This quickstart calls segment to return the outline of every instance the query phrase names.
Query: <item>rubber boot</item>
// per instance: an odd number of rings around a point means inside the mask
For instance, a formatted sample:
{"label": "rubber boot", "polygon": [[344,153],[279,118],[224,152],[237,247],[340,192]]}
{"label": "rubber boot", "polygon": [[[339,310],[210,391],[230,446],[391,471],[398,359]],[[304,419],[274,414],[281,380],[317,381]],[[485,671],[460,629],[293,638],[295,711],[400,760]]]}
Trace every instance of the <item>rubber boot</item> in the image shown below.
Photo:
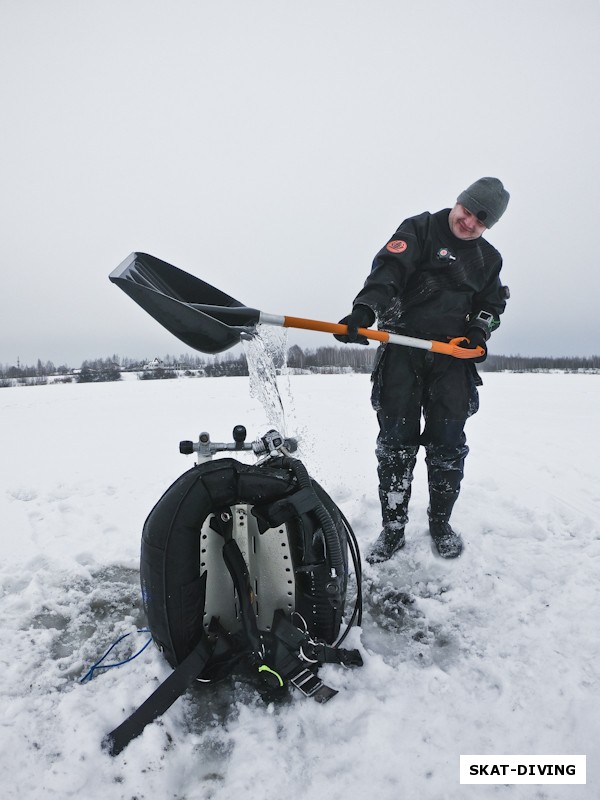
{"label": "rubber boot", "polygon": [[447,559],[455,558],[461,555],[463,548],[463,542],[460,535],[454,531],[447,520],[430,520],[429,525],[429,530],[435,545],[440,556]]}
{"label": "rubber boot", "polygon": [[430,486],[430,501],[428,512],[430,533],[440,555],[444,558],[456,558],[461,554],[463,547],[462,539],[451,527],[449,521],[452,510],[458,496],[459,491],[440,491]]}
{"label": "rubber boot", "polygon": [[460,485],[463,474],[464,460],[469,450],[464,441],[456,447],[428,446],[426,459],[428,470],[430,501],[428,511],[430,533],[440,556],[450,559],[460,556],[463,548],[463,543],[460,535],[453,530],[449,522],[452,511],[460,491]]}
{"label": "rubber boot", "polygon": [[367,562],[373,564],[383,562],[388,560],[398,551],[404,547],[405,543],[404,528],[384,528],[378,538],[373,545],[367,557]]}

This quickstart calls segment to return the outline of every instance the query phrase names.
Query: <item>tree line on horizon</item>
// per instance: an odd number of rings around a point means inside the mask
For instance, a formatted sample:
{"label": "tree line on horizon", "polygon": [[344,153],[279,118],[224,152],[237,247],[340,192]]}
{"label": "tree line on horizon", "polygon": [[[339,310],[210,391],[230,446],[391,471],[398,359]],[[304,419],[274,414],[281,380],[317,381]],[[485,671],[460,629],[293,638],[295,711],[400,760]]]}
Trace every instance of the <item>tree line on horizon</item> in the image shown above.
{"label": "tree line on horizon", "polygon": [[[68,382],[93,382],[119,380],[122,372],[137,372],[140,379],[158,379],[175,377],[180,373],[205,377],[236,376],[248,376],[248,367],[245,352],[236,354],[231,352],[214,356],[205,356],[194,354],[168,355],[149,363],[147,359],[135,359],[114,354],[110,357],[84,360],[79,368],[73,368],[65,364],[56,366],[50,361],[43,362],[38,358],[36,365],[0,365],[0,383],[5,386],[12,385],[15,381],[44,383],[49,377],[59,377]],[[377,348],[370,347],[325,346],[314,349],[303,349],[296,344],[288,348],[286,363],[275,364],[277,368],[287,367],[291,372],[304,373],[350,372],[371,373]],[[517,355],[490,355],[485,362],[478,365],[479,370],[489,372],[512,371],[526,372],[558,370],[567,371],[600,371],[600,356],[580,357],[533,357]]]}

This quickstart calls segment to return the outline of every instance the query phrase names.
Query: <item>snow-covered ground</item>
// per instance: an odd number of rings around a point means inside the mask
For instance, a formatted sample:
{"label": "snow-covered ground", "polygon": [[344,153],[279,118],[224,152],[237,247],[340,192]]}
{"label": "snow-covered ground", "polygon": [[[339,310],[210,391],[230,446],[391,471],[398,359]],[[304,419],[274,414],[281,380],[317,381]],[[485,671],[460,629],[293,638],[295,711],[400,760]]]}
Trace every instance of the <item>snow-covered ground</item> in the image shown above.
{"label": "snow-covered ground", "polygon": [[[178,443],[208,429],[214,440],[229,440],[234,424],[243,423],[253,439],[277,422],[242,377],[5,388],[0,391],[0,508],[3,550],[0,569],[1,669],[0,784],[3,798],[229,800],[247,794],[260,797],[399,800],[509,797],[545,800],[600,797],[600,476],[598,471],[600,380],[596,375],[487,374],[479,411],[466,428],[471,448],[463,491],[453,519],[467,543],[462,558],[448,563],[433,555],[426,528],[427,495],[423,460],[418,463],[405,550],[377,569],[364,564],[365,610],[362,629],[353,631],[349,643],[362,649],[366,665],[353,671],[330,665],[320,675],[340,693],[324,707],[295,694],[289,703],[267,706],[248,688],[224,686],[190,692],[114,759],[100,749],[101,740],[171,672],[154,647],[131,663],[79,683],[88,668],[118,636],[143,625],[138,586],[139,533],[149,509],[174,479],[194,462],[178,453]],[[363,551],[380,530],[374,445],[377,425],[369,404],[369,378],[365,375],[280,377],[279,384],[286,413],[285,434],[301,436],[300,458],[350,519]],[[459,754],[507,754],[586,754],[587,786],[459,786]],[[126,658],[146,640],[137,633],[119,644],[118,655]]]}

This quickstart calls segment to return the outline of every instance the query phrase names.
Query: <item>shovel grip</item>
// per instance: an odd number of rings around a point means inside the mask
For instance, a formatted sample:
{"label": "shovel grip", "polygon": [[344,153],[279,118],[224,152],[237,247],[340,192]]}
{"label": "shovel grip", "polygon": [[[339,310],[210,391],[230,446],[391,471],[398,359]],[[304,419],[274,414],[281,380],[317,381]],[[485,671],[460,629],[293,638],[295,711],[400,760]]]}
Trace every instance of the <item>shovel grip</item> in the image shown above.
{"label": "shovel grip", "polygon": [[468,341],[467,337],[457,337],[447,343],[436,341],[432,341],[431,351],[449,355],[459,359],[472,359],[485,355],[485,351],[482,347],[466,348],[460,346],[460,342]]}

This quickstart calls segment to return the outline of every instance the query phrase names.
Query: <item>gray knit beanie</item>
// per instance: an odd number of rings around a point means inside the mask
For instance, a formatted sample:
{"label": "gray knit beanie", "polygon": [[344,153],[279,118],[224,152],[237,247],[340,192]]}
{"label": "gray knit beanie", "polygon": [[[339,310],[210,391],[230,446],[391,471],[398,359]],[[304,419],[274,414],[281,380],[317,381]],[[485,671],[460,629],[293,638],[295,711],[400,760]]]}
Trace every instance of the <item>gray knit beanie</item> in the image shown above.
{"label": "gray knit beanie", "polygon": [[499,179],[492,177],[483,177],[472,184],[458,196],[457,201],[478,218],[487,228],[491,228],[500,218],[506,210],[510,196]]}

